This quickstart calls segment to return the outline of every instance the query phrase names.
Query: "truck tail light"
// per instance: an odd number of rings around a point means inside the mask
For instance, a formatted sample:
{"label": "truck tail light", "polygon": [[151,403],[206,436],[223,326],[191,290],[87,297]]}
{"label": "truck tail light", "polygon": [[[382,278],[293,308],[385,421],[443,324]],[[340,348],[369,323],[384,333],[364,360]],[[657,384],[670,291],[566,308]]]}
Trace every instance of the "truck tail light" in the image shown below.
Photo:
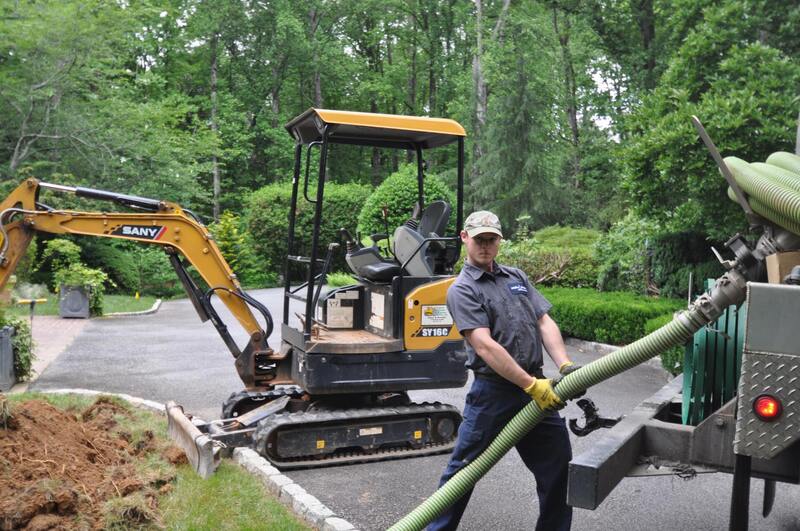
{"label": "truck tail light", "polygon": [[780,400],[773,396],[769,395],[760,395],[753,401],[753,408],[756,415],[761,420],[769,422],[774,420],[780,416],[782,412],[782,404]]}

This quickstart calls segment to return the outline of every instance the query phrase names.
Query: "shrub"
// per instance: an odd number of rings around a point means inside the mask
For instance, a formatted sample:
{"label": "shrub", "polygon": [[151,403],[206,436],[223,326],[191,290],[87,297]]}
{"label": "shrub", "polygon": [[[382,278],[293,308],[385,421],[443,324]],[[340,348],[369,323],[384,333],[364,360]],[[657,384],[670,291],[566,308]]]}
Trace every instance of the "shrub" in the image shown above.
{"label": "shrub", "polygon": [[353,277],[349,273],[343,272],[335,272],[327,275],[327,285],[332,288],[334,288],[352,285],[356,283]]}
{"label": "shrub", "polygon": [[33,343],[30,326],[27,319],[10,317],[9,319],[4,316],[0,318],[0,328],[9,326],[14,328],[14,333],[11,340],[11,344],[13,352],[13,361],[15,376],[18,381],[28,381],[33,375],[33,370],[32,365],[35,358],[33,351]]}
{"label": "shrub", "polygon": [[[46,241],[43,248],[41,269],[49,270],[52,274],[61,269],[65,269],[74,263],[80,263],[80,247],[75,243],[67,239],[59,238]],[[51,275],[50,284],[55,293],[58,289],[58,285]]]}
{"label": "shrub", "polygon": [[[661,363],[663,368],[675,376],[683,372],[683,364],[686,346],[676,346],[660,354]],[[647,320],[644,328],[645,334],[649,334],[670,322],[673,318],[673,313],[669,313],[664,315],[653,318]]]}
{"label": "shrub", "polygon": [[90,315],[98,316],[103,314],[103,297],[105,289],[104,283],[109,281],[108,275],[99,269],[90,268],[79,262],[70,264],[68,267],[56,271],[54,275],[54,282],[56,286],[84,286],[88,288],[89,292],[89,305]]}
{"label": "shrub", "polygon": [[626,344],[641,338],[645,333],[645,324],[647,320],[682,308],[685,304],[679,300],[660,298],[651,298],[626,292],[612,292],[602,293],[586,288],[575,288],[543,287],[540,291],[553,305],[551,315],[558,324],[563,334],[582,339],[618,345]]}
{"label": "shrub", "polygon": [[139,278],[140,292],[144,294],[167,298],[183,294],[184,290],[178,279],[176,274],[163,250],[158,248],[138,246],[132,250],[134,267]]}
{"label": "shrub", "polygon": [[[291,201],[291,182],[285,182],[266,186],[252,193],[248,200],[245,215],[245,225],[252,238],[254,248],[259,259],[263,264],[264,271],[276,273],[281,272],[288,249],[287,237],[288,233],[288,218]],[[325,250],[328,243],[341,241],[339,232],[340,228],[347,228],[352,231],[357,225],[357,217],[369,194],[370,188],[365,185],[326,183],[322,225],[319,238],[320,246],[320,258],[324,257]],[[313,224],[314,206],[303,198],[300,189],[297,207],[294,253],[306,256],[310,255]],[[332,270],[345,269],[344,250],[341,248],[336,252]]]}
{"label": "shrub", "polygon": [[614,224],[609,231],[598,240],[595,249],[595,255],[600,265],[600,269],[597,282],[598,288],[603,291],[630,291],[638,293],[644,293],[646,289],[647,253],[647,243],[654,238],[658,230],[658,225],[629,213],[625,218]]}
{"label": "shrub", "polygon": [[[411,216],[418,198],[417,191],[417,173],[416,166],[412,164],[406,164],[388,178],[376,188],[363,205],[358,216],[358,230],[365,236],[376,233],[385,233],[387,224],[391,235],[393,230],[407,221]],[[454,213],[456,202],[455,195],[437,175],[426,175],[423,188],[426,204],[442,199],[449,203]],[[451,214],[448,230],[452,232],[455,228],[455,215]],[[388,210],[387,223],[384,223],[382,211],[385,204]]]}
{"label": "shrub", "polygon": [[724,270],[717,260],[711,259],[712,255],[710,248],[715,242],[709,242],[704,236],[694,233],[672,233],[657,236],[650,246],[652,250],[652,280],[660,289],[660,294],[669,297],[687,298],[690,272],[692,276],[692,293],[700,293],[703,289],[703,281],[707,278],[717,278],[723,274]]}
{"label": "shrub", "polygon": [[141,278],[135,265],[136,255],[134,249],[142,246],[142,244],[124,241],[93,238],[85,238],[80,241],[82,255],[87,266],[102,270],[106,273],[113,284],[114,290],[122,293],[131,294],[137,291],[141,291]]}
{"label": "shrub", "polygon": [[595,287],[599,271],[599,267],[593,252],[593,244],[600,236],[599,232],[587,229],[553,226],[537,231],[532,238],[503,242],[498,258],[500,263],[516,267],[524,271],[532,281],[538,284],[548,286],[579,287]]}
{"label": "shrub", "polygon": [[217,223],[212,224],[209,228],[213,235],[221,253],[242,284],[248,286],[271,286],[277,283],[278,276],[277,272],[264,270],[255,253],[251,236],[249,232],[242,229],[242,223],[240,217],[229,211],[225,211]]}

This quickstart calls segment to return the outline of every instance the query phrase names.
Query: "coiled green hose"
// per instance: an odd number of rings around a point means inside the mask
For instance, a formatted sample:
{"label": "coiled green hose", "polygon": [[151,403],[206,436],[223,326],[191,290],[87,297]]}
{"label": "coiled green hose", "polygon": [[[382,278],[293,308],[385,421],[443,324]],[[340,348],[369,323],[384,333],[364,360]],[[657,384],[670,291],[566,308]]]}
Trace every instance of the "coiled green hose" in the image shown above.
{"label": "coiled green hose", "polygon": [[[672,347],[686,343],[698,329],[719,316],[721,308],[715,309],[701,299],[677,318],[645,337],[615,352],[597,360],[566,376],[555,386],[554,391],[563,400],[569,400],[585,389],[632,368]],[[750,164],[733,156],[725,159],[739,185],[749,196],[748,201],[756,213],[793,232],[800,235],[800,157],[787,153],[775,153],[767,160],[767,164]],[[544,412],[531,400],[506,426],[483,453],[457,473],[428,499],[390,528],[390,531],[417,531],[422,529],[468,491],[484,475],[529,431],[543,418]],[[728,303],[741,303],[745,293],[737,293],[738,300],[728,301],[720,307],[727,307]],[[735,201],[734,193],[729,189],[728,194]]]}

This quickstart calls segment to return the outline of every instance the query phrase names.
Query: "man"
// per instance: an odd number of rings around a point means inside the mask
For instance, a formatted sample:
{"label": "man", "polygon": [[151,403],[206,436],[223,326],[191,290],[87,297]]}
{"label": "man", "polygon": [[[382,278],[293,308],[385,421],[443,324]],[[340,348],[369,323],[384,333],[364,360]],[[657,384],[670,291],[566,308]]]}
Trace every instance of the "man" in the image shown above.
{"label": "man", "polygon": [[[557,412],[564,404],[553,392],[551,383],[542,373],[543,345],[563,376],[578,368],[569,360],[558,326],[548,314],[551,305],[530,283],[524,272],[512,267],[498,265],[495,261],[502,236],[501,225],[496,215],[487,211],[478,211],[469,216],[460,235],[466,249],[466,259],[462,271],[448,291],[447,305],[457,327],[467,340],[468,367],[474,371],[474,382],[468,394],[455,448],[440,482],[440,486],[481,453],[515,414],[533,399],[549,414],[516,445],[520,457],[535,476],[539,501],[539,516],[536,527],[540,531],[567,530],[571,527],[572,509],[566,504],[567,466],[571,458],[571,447],[564,421]],[[456,529],[471,495],[471,490],[428,527],[429,531]]]}

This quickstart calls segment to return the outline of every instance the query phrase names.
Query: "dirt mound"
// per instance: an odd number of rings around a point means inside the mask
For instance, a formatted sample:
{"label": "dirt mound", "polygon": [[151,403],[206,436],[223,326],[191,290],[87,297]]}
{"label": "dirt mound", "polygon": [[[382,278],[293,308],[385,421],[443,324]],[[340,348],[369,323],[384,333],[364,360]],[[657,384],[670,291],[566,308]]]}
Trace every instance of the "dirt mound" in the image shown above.
{"label": "dirt mound", "polygon": [[[63,411],[43,401],[33,400],[14,405],[6,429],[0,422],[0,529],[99,529],[125,518],[126,514],[135,515],[141,520],[142,514],[155,515],[157,490],[171,479],[137,471],[136,460],[156,449],[151,432],[133,445],[131,434],[119,431],[115,417],[131,415],[128,409],[102,396],[87,409],[78,415]],[[131,509],[131,504],[119,501],[139,499],[140,510]],[[115,506],[125,508],[115,513]]]}

